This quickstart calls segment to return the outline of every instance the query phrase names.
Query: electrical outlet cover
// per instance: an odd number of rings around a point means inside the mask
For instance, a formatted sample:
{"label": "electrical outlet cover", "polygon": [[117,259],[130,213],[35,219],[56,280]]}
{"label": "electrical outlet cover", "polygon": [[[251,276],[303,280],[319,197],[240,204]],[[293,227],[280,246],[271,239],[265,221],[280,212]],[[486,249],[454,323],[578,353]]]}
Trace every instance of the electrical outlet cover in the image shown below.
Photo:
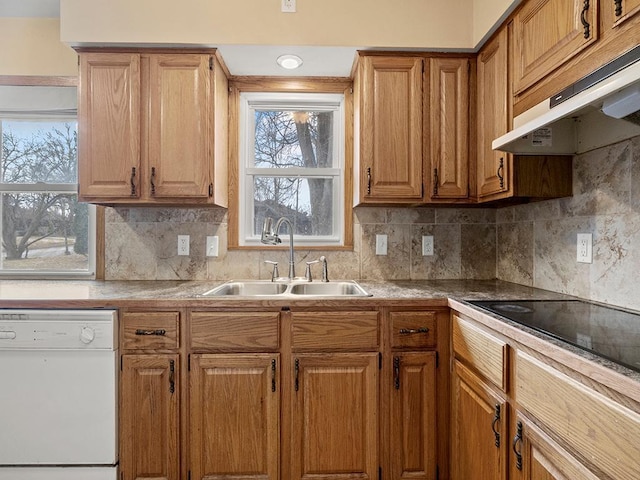
{"label": "electrical outlet cover", "polygon": [[177,255],[181,256],[188,256],[189,254],[190,240],[190,236],[188,235],[178,235]]}
{"label": "electrical outlet cover", "polygon": [[422,255],[425,256],[433,256],[434,254],[434,243],[433,236],[429,235],[423,235],[422,238]]}
{"label": "electrical outlet cover", "polygon": [[592,233],[577,233],[577,262],[582,263],[592,263]]}

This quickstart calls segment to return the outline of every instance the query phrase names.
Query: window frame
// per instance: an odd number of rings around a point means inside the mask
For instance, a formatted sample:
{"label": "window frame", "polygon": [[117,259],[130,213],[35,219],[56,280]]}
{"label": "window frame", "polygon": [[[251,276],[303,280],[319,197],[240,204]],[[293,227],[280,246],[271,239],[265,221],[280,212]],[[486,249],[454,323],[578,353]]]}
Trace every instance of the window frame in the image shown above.
{"label": "window frame", "polygon": [[[104,278],[104,213],[103,208],[99,208],[94,205],[88,205],[88,262],[86,271],[58,270],[34,270],[6,269],[0,268],[0,279],[93,279]],[[0,75],[0,86],[78,87],[78,78],[74,76],[34,76]],[[1,188],[0,194],[15,192],[26,193],[61,192],[78,195],[78,183],[70,184],[52,184],[43,189],[43,183],[25,183],[23,184],[8,184]],[[77,115],[74,115],[75,120],[77,123]]]}
{"label": "window frame", "polygon": [[246,211],[241,213],[241,207],[253,202],[241,202],[241,195],[246,194],[246,189],[241,185],[244,180],[242,173],[243,152],[246,148],[241,137],[242,121],[241,111],[242,103],[241,95],[247,93],[274,93],[287,94],[293,99],[299,99],[301,93],[331,94],[339,94],[343,96],[342,121],[343,126],[337,147],[343,150],[342,167],[341,193],[333,192],[335,199],[338,195],[342,208],[338,210],[342,229],[342,242],[311,243],[303,241],[300,237],[296,237],[296,244],[308,250],[353,250],[353,213],[352,208],[353,186],[353,105],[352,82],[350,78],[264,77],[234,77],[230,79],[229,170],[229,230],[228,249],[252,249],[257,250],[278,248],[287,249],[288,235],[283,235],[284,246],[276,247],[263,245],[259,242],[241,242],[241,236],[244,232],[241,223],[246,216]]}

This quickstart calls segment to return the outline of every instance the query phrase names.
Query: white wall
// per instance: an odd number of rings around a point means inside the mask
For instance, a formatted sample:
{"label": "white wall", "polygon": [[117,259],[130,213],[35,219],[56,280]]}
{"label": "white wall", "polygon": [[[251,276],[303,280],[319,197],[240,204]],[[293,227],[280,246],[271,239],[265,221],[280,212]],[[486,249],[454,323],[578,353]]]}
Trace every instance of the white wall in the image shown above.
{"label": "white wall", "polygon": [[61,38],[64,43],[75,44],[102,42],[216,45],[235,44],[296,45],[455,49],[466,49],[474,46],[471,0],[297,0],[297,13],[280,13],[280,0],[249,0],[231,1],[209,0],[61,0]]}
{"label": "white wall", "polygon": [[77,55],[71,48],[63,44],[60,40],[60,21],[55,18],[18,18],[0,17],[0,71],[0,75],[37,75],[70,76],[77,75]]}
{"label": "white wall", "polygon": [[523,0],[472,0],[473,4],[473,36],[472,41],[474,46],[480,46],[495,30],[502,22]]}

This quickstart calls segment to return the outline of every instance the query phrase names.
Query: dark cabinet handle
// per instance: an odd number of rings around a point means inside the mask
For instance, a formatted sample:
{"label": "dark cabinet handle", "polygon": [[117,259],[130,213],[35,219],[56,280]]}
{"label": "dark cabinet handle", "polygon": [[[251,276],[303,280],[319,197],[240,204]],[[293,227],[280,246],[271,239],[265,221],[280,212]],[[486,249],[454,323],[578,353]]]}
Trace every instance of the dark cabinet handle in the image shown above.
{"label": "dark cabinet handle", "polygon": [[622,0],[614,0],[615,10],[615,16],[618,17],[622,15]]}
{"label": "dark cabinet handle", "polygon": [[416,329],[412,329],[400,328],[399,333],[403,335],[420,334],[425,334],[429,332],[429,328],[425,327],[421,327]]}
{"label": "dark cabinet handle", "polygon": [[588,0],[584,0],[583,3],[583,8],[581,12],[581,22],[583,26],[584,32],[583,36],[587,40],[590,36],[590,25],[586,17],[587,13],[589,10],[590,5],[590,1]]}
{"label": "dark cabinet handle", "polygon": [[136,167],[132,167],[131,172],[130,182],[131,192],[131,196],[135,196],[136,194],[136,186],[135,182],[136,172]]}
{"label": "dark cabinet handle", "polygon": [[294,384],[294,390],[297,392],[299,389],[299,367],[300,369],[299,363],[299,359],[295,359],[294,368],[295,375]]}
{"label": "dark cabinet handle", "polygon": [[175,363],[172,359],[169,363],[169,390],[172,395],[175,391]]}
{"label": "dark cabinet handle", "polygon": [[500,189],[504,189],[504,157],[500,157],[498,169],[496,174],[499,180]]}
{"label": "dark cabinet handle", "polygon": [[495,440],[495,445],[496,447],[500,447],[500,433],[497,431],[496,426],[499,420],[500,420],[501,410],[500,404],[496,404],[494,408],[494,416],[491,427],[494,434]]}
{"label": "dark cabinet handle", "polygon": [[152,330],[138,329],[135,331],[135,335],[140,336],[165,336],[166,334],[166,330],[162,329]]}
{"label": "dark cabinet handle", "polygon": [[155,195],[156,193],[156,187],[155,183],[156,169],[155,167],[152,167],[151,170],[150,185],[151,183],[151,195]]}
{"label": "dark cabinet handle", "polygon": [[371,193],[371,167],[368,167],[367,170],[367,195],[370,195]]}
{"label": "dark cabinet handle", "polygon": [[272,359],[271,362],[271,375],[272,373],[271,380],[271,391],[274,392],[276,391],[276,359]]}
{"label": "dark cabinet handle", "polygon": [[400,358],[398,357],[394,357],[393,362],[394,388],[397,390],[401,389],[400,388]]}
{"label": "dark cabinet handle", "polygon": [[439,180],[438,173],[438,169],[436,168],[434,168],[434,179],[433,190],[433,194],[435,197],[438,193]]}
{"label": "dark cabinet handle", "polygon": [[513,440],[512,448],[516,458],[516,467],[518,470],[522,470],[522,454],[521,449],[523,437],[522,438],[523,432],[523,427],[522,422],[518,421],[517,424],[517,429],[516,434]]}

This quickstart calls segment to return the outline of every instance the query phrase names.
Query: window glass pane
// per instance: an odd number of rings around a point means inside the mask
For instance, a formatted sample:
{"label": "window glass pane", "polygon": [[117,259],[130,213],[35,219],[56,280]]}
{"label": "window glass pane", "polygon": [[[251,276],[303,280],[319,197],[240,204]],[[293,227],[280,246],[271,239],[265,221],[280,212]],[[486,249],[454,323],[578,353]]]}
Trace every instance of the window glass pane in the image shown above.
{"label": "window glass pane", "polygon": [[260,168],[322,168],[333,167],[334,160],[333,155],[333,111],[314,111],[256,110],[255,115],[255,129],[253,166]]}
{"label": "window glass pane", "polygon": [[263,177],[255,176],[254,181],[254,211],[253,234],[260,235],[265,216],[275,218],[286,217],[294,224],[294,234],[305,236],[333,236],[333,179],[317,177]]}
{"label": "window glass pane", "polygon": [[78,203],[76,195],[52,193],[4,193],[2,197],[2,269],[29,270],[85,271],[89,268],[88,251],[88,235],[89,229],[88,204]]}
{"label": "window glass pane", "polygon": [[22,184],[42,182],[49,183],[77,183],[77,121],[58,121],[2,120],[2,153],[1,182],[6,183]]}

